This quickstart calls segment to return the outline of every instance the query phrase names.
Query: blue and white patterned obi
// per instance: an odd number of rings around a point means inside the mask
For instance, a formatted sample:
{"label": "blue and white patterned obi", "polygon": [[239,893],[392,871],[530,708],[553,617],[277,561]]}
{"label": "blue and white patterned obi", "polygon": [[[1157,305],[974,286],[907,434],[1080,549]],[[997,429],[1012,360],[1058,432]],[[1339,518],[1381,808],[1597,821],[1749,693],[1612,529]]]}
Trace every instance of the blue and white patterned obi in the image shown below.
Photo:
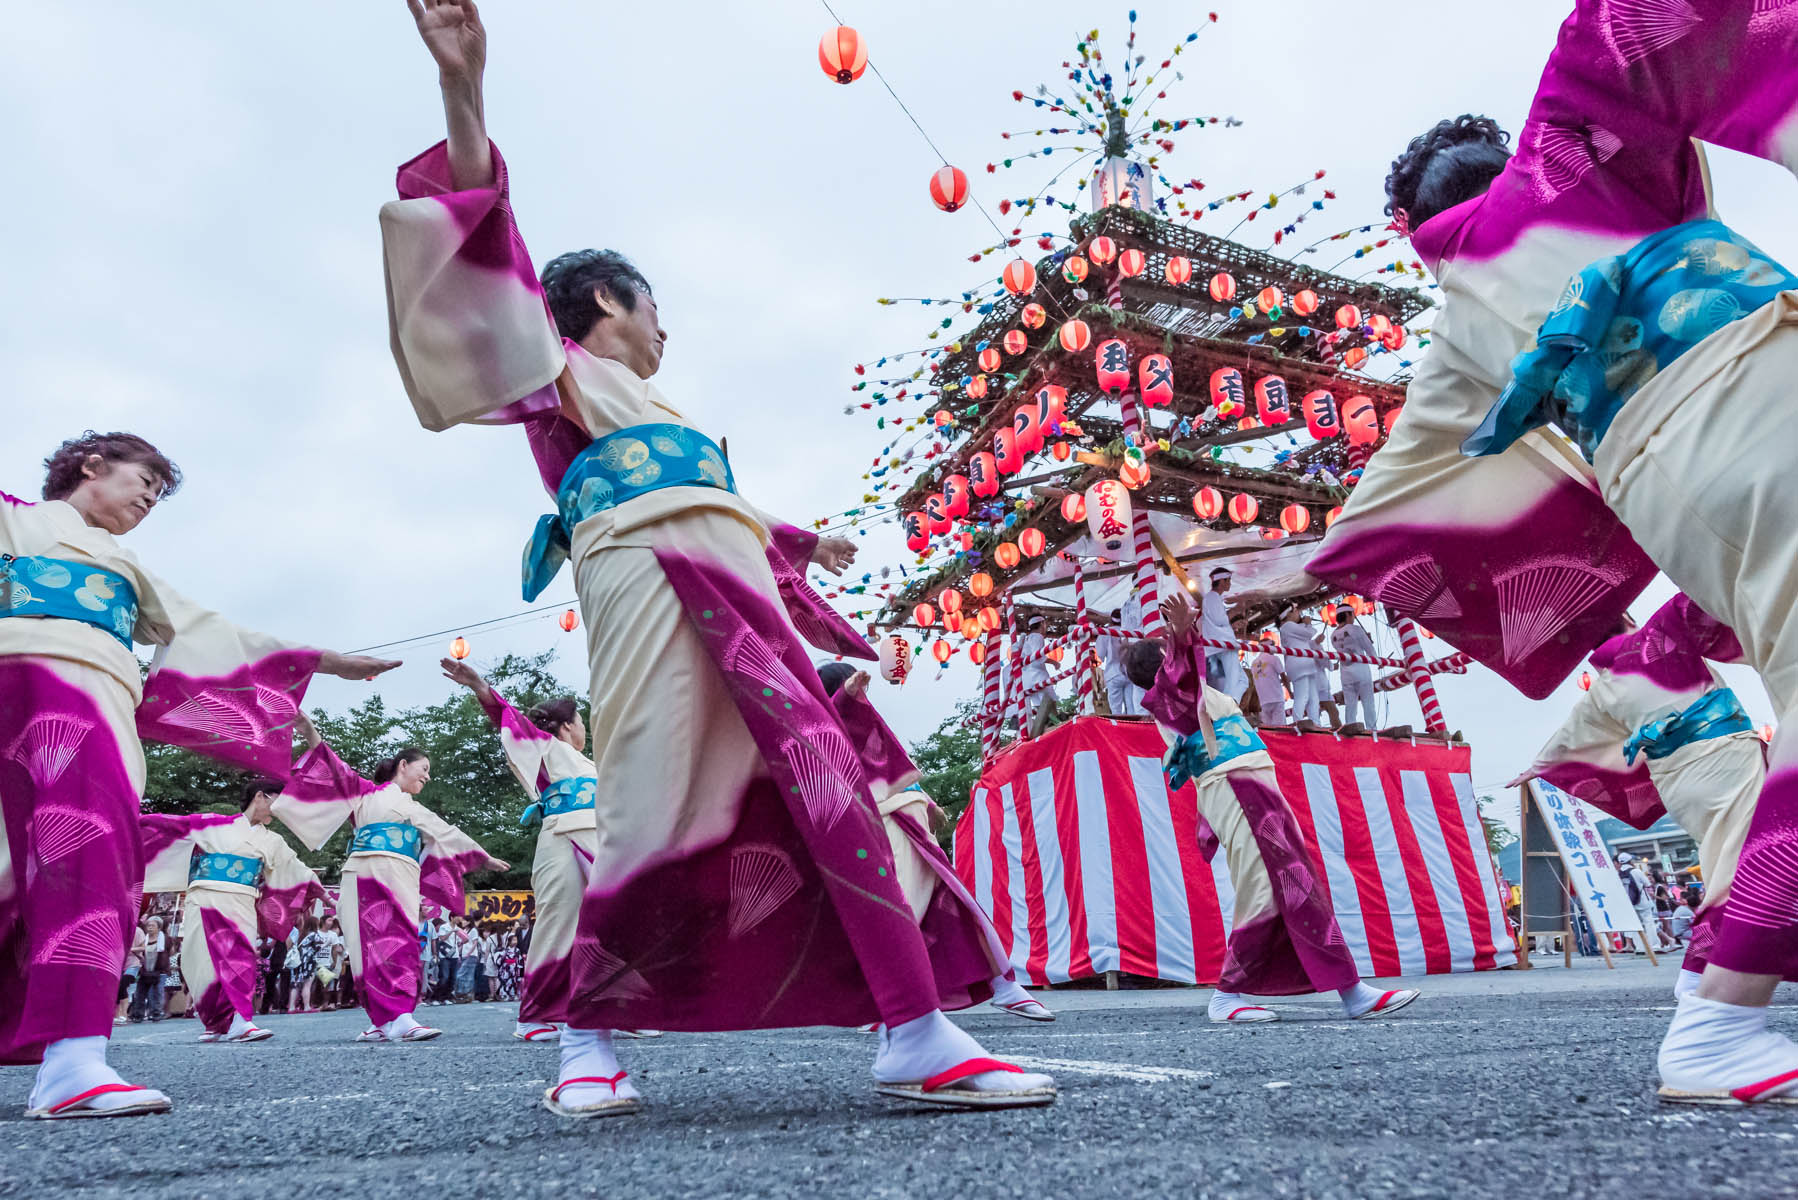
{"label": "blue and white patterned obi", "polygon": [[196,848],[190,862],[189,883],[211,882],[235,884],[258,889],[262,883],[263,863],[260,858],[217,852],[205,852]]}
{"label": "blue and white patterned obi", "polygon": [[1692,743],[1749,731],[1753,726],[1731,688],[1721,687],[1712,690],[1684,710],[1644,724],[1626,742],[1623,753],[1627,764],[1633,766],[1639,753],[1651,760],[1666,758],[1683,747]]}
{"label": "blue and white patterned obi", "polygon": [[1266,749],[1265,744],[1243,716],[1234,713],[1214,721],[1214,732],[1218,747],[1215,758],[1208,753],[1202,731],[1179,737],[1164,758],[1164,769],[1170,790],[1177,790],[1206,772],[1238,757]]}
{"label": "blue and white patterned obi", "polygon": [[596,778],[588,776],[563,779],[552,783],[542,791],[538,799],[524,810],[519,823],[523,828],[564,813],[594,808],[597,784]]}
{"label": "blue and white patterned obi", "polygon": [[1531,429],[1554,423],[1574,438],[1589,461],[1623,405],[1656,374],[1713,333],[1763,307],[1782,292],[1798,287],[1798,277],[1721,222],[1704,219],[1676,226],[1646,238],[1624,254],[1595,262],[1573,278],[1539,331],[1535,345],[1512,361],[1513,379],[1478,428],[1461,445],[1465,456],[1499,454]]}
{"label": "blue and white patterned obi", "polygon": [[0,617],[62,618],[85,622],[116,638],[130,651],[138,612],[138,597],[132,584],[118,573],[87,564],[45,556],[22,556],[0,555]]}
{"label": "blue and white patterned obi", "polygon": [[403,822],[375,822],[357,827],[349,849],[349,854],[381,852],[404,855],[417,861],[421,859],[421,834],[417,827]]}
{"label": "blue and white patterned obi", "polygon": [[553,579],[569,555],[571,533],[583,520],[649,493],[669,487],[709,487],[735,493],[734,477],[720,448],[708,438],[687,426],[669,423],[629,426],[595,441],[575,458],[559,484],[557,495],[558,514],[541,517],[523,556],[523,595],[526,602],[535,600]]}

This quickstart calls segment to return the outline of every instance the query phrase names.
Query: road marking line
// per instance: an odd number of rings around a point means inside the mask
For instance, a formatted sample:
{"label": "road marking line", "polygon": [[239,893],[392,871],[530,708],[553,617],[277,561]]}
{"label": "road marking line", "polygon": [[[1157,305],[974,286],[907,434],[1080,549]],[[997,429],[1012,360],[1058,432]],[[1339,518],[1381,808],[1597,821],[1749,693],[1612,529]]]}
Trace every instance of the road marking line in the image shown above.
{"label": "road marking line", "polygon": [[1102,1061],[1010,1056],[1009,1061],[1018,1066],[1045,1071],[1065,1071],[1078,1074],[1103,1075],[1150,1083],[1162,1083],[1180,1080],[1204,1080],[1216,1077],[1212,1072],[1175,1067],[1143,1065]]}

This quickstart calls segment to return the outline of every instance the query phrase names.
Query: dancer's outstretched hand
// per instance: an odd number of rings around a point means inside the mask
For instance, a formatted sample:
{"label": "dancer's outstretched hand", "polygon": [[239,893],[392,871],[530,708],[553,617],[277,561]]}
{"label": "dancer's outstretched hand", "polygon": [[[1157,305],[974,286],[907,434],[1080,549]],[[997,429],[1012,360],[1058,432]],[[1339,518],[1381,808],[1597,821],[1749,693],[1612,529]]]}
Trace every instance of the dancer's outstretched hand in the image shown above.
{"label": "dancer's outstretched hand", "polygon": [[857,671],[844,686],[844,691],[853,699],[861,700],[865,696],[871,680],[868,671]]}
{"label": "dancer's outstretched hand", "polygon": [[486,34],[474,0],[406,0],[421,37],[437,64],[443,79],[477,83],[482,79],[486,57]]}
{"label": "dancer's outstretched hand", "polygon": [[477,697],[484,700],[491,689],[482,676],[464,662],[447,657],[440,660],[440,666],[445,677],[473,691]]}
{"label": "dancer's outstretched hand", "polygon": [[387,660],[365,655],[347,655],[325,650],[321,655],[317,668],[317,672],[349,680],[370,680],[401,665],[401,660]]}
{"label": "dancer's outstretched hand", "polygon": [[1191,630],[1195,622],[1195,614],[1189,598],[1183,590],[1171,591],[1161,602],[1163,618],[1171,633],[1177,636],[1182,636]]}
{"label": "dancer's outstretched hand", "polygon": [[811,555],[812,562],[834,575],[841,575],[853,562],[857,553],[857,546],[850,539],[839,537],[820,538]]}
{"label": "dancer's outstretched hand", "polygon": [[321,744],[322,739],[312,721],[302,708],[296,711],[294,725],[308,749],[314,748]]}

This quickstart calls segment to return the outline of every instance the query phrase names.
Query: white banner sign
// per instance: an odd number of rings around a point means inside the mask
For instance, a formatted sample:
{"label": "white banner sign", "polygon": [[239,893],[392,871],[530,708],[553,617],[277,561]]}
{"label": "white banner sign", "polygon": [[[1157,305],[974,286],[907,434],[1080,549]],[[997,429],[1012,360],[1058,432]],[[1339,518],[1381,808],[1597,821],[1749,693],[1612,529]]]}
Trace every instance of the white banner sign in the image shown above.
{"label": "white banner sign", "polygon": [[1529,783],[1544,821],[1567,868],[1567,876],[1594,931],[1638,934],[1644,930],[1625,884],[1583,806],[1574,797],[1542,779],[1533,779]]}

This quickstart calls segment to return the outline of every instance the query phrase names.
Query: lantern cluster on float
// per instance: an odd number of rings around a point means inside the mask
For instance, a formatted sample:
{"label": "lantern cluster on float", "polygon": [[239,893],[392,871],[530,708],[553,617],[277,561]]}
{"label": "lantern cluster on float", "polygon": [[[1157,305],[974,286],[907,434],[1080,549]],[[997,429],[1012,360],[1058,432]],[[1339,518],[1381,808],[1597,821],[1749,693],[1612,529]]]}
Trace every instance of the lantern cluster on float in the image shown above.
{"label": "lantern cluster on float", "polygon": [[1098,385],[1101,391],[1110,394],[1120,394],[1129,389],[1130,378],[1128,349],[1122,340],[1113,338],[1100,343],[1095,352],[1095,368]]}
{"label": "lantern cluster on float", "polygon": [[1138,373],[1139,392],[1144,403],[1153,406],[1171,406],[1174,395],[1174,387],[1171,358],[1164,354],[1156,353],[1145,356],[1139,364]]}
{"label": "lantern cluster on float", "polygon": [[1132,511],[1128,490],[1119,480],[1104,479],[1092,484],[1085,493],[1085,512],[1090,537],[1107,551],[1115,551],[1121,548],[1130,536]]}
{"label": "lantern cluster on float", "polygon": [[1268,375],[1258,380],[1255,388],[1260,424],[1271,426],[1287,422],[1290,416],[1290,398],[1285,380],[1279,375]]}
{"label": "lantern cluster on float", "polygon": [[1210,398],[1220,417],[1228,419],[1241,414],[1246,409],[1243,379],[1240,371],[1232,367],[1224,367],[1213,371],[1210,381]]}

